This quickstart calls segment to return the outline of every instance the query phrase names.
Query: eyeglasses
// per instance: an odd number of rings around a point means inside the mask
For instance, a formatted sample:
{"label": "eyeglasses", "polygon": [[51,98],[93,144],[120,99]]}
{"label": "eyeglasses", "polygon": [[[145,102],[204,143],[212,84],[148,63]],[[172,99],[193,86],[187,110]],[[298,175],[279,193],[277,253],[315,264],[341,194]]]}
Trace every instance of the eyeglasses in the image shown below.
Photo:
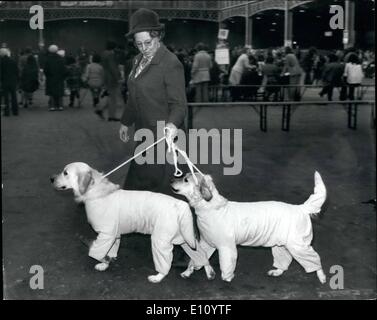
{"label": "eyeglasses", "polygon": [[153,37],[152,39],[142,42],[136,42],[136,41],[134,42],[135,46],[139,49],[141,49],[145,47],[151,47],[153,44]]}

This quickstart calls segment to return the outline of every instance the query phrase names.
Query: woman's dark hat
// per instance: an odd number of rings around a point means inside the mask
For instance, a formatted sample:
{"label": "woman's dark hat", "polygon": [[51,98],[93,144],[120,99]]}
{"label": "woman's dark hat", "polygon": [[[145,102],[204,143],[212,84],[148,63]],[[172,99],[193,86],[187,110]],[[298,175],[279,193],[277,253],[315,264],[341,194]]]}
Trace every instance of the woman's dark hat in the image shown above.
{"label": "woman's dark hat", "polygon": [[157,13],[151,10],[142,8],[134,12],[131,17],[130,22],[130,26],[131,24],[130,31],[126,34],[126,38],[136,33],[144,31],[161,30],[164,28],[164,25],[159,23],[159,17]]}

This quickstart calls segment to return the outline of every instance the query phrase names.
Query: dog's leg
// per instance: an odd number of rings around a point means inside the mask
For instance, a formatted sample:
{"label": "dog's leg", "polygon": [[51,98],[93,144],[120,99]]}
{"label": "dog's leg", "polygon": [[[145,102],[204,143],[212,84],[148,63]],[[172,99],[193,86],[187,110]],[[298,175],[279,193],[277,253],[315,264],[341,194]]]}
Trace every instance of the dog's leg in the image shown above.
{"label": "dog's leg", "polygon": [[152,235],[151,239],[152,247],[152,254],[155,268],[158,274],[148,276],[148,281],[154,283],[158,283],[168,274],[170,270],[173,257],[173,245],[171,242],[164,240]]}
{"label": "dog's leg", "polygon": [[319,280],[322,284],[325,284],[326,282],[326,276],[323,270],[324,269],[319,269],[321,270],[317,270],[316,273]]}
{"label": "dog's leg", "polygon": [[95,270],[100,271],[104,271],[108,269],[110,262],[112,262],[112,261],[117,259],[112,257],[106,256],[105,258],[101,260],[101,262],[95,265]]}
{"label": "dog's leg", "polygon": [[270,276],[274,276],[275,277],[279,276],[283,274],[283,272],[287,270],[292,260],[292,256],[287,249],[283,246],[276,246],[272,247],[272,253],[274,261],[272,266],[276,268],[271,270],[266,273]]}
{"label": "dog's leg", "polygon": [[156,274],[158,275],[152,275],[148,276],[148,281],[152,283],[158,283],[162,281],[162,279],[166,276],[160,273]]}
{"label": "dog's leg", "polygon": [[215,277],[215,273],[209,262],[208,258],[211,256],[215,249],[211,247],[203,241],[201,240],[199,243],[196,241],[197,250],[193,250],[185,243],[181,245],[184,251],[189,255],[191,259],[187,269],[180,275],[184,278],[189,278],[195,270],[199,270],[204,266],[205,271],[208,279],[212,281]]}
{"label": "dog's leg", "polygon": [[208,280],[214,280],[216,275],[216,274],[212,266],[211,265],[208,265],[204,266],[204,267],[206,274]]}
{"label": "dog's leg", "polygon": [[293,258],[297,260],[299,263],[305,270],[308,273],[316,271],[318,279],[322,284],[326,283],[326,276],[322,268],[321,264],[320,257],[316,251],[314,250],[312,246],[302,245],[292,246],[288,247],[289,252],[292,254]]}
{"label": "dog's leg", "polygon": [[[201,248],[204,250],[207,258],[209,260],[211,256],[212,256],[216,249],[216,248],[210,246],[205,240],[201,239],[199,243]],[[214,270],[210,264],[206,265],[204,267],[206,274],[208,280],[214,280],[216,274]]]}
{"label": "dog's leg", "polygon": [[109,267],[109,263],[103,262],[96,264],[94,268],[96,269],[94,270],[100,271],[104,271]]}
{"label": "dog's leg", "polygon": [[225,247],[220,247],[218,248],[221,273],[222,280],[226,281],[227,282],[231,282],[234,277],[234,272],[236,267],[237,257],[237,249],[235,244],[231,245],[233,246]]}
{"label": "dog's leg", "polygon": [[277,277],[283,274],[284,272],[284,270],[280,269],[272,269],[274,270],[269,270],[267,274],[270,276]]}
{"label": "dog's leg", "polygon": [[194,271],[194,266],[192,265],[192,261],[191,259],[189,265],[185,271],[180,274],[181,277],[185,279],[187,279],[191,276]]}

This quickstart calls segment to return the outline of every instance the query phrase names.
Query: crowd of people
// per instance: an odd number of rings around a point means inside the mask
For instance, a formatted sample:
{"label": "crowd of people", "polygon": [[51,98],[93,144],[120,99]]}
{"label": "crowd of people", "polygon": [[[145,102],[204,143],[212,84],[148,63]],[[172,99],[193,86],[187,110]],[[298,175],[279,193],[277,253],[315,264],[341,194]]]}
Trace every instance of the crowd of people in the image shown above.
{"label": "crowd of people", "polygon": [[[355,99],[355,87],[361,84],[364,77],[374,78],[374,52],[350,48],[345,50],[329,51],[318,50],[313,47],[308,50],[293,49],[289,47],[255,50],[247,46],[238,46],[231,49],[229,65],[219,65],[215,60],[215,49],[211,50],[203,43],[199,43],[193,48],[176,48],[172,45],[167,45],[168,49],[175,54],[184,67],[186,93],[188,101],[201,102],[215,101],[210,86],[229,86],[230,101],[254,101],[261,96],[265,101],[278,100],[278,94],[282,86],[287,86],[289,100],[300,100],[300,85],[318,85],[323,87],[319,92],[320,97],[326,96],[330,102],[333,98],[334,88],[339,88],[339,100]],[[119,121],[115,111],[127,101],[127,79],[132,67],[133,60],[138,51],[132,42],[125,47],[112,41],[108,41],[104,51],[100,53],[86,50],[83,46],[75,53],[68,53],[54,44],[50,45],[47,50],[34,51],[27,47],[18,54],[12,54],[10,49],[3,43],[0,49],[1,89],[0,102],[5,105],[4,116],[9,116],[11,110],[14,115],[18,115],[19,105],[27,108],[33,105],[33,93],[41,87],[45,87],[45,94],[49,97],[48,108],[51,112],[64,110],[63,97],[69,96],[68,107],[80,106],[83,98],[80,94],[82,87],[91,92],[94,111],[100,118],[105,119],[104,112],[107,108],[109,121]],[[105,96],[108,102],[100,103]]]}

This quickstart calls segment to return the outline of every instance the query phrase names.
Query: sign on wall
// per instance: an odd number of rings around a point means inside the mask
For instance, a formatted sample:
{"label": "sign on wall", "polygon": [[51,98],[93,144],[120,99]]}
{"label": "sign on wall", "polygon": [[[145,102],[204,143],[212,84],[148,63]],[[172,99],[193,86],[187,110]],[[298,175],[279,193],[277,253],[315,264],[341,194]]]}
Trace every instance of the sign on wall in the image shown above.
{"label": "sign on wall", "polygon": [[229,49],[225,48],[217,48],[219,49],[215,49],[215,61],[220,65],[229,65],[230,63],[229,53]]}
{"label": "sign on wall", "polygon": [[227,29],[219,29],[218,35],[218,39],[222,40],[226,40],[227,39],[229,34],[229,30]]}
{"label": "sign on wall", "polygon": [[113,1],[61,1],[60,4],[60,6],[65,7],[71,7],[75,6],[86,7],[102,7],[106,6],[108,7],[113,5]]}

